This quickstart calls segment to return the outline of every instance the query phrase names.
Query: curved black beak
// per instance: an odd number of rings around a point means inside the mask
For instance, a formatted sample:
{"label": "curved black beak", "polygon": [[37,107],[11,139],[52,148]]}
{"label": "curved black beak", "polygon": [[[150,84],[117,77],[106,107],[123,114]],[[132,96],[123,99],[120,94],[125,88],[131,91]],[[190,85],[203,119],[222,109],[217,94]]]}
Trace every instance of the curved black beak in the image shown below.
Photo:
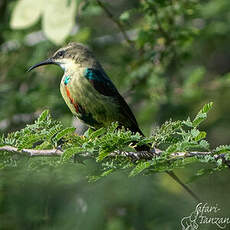
{"label": "curved black beak", "polygon": [[34,65],[27,70],[27,72],[28,72],[34,69],[35,68],[39,67],[39,66],[51,64],[57,64],[50,58],[40,63]]}

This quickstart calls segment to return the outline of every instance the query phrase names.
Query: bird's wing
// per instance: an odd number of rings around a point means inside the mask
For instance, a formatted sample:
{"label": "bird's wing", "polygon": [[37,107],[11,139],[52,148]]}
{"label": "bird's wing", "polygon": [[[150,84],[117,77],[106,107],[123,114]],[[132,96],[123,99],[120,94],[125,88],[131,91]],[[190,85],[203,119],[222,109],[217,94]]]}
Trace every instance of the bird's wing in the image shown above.
{"label": "bird's wing", "polygon": [[142,136],[143,134],[139,128],[135,117],[132,112],[130,108],[122,96],[121,96],[116,88],[112,82],[106,74],[103,69],[99,69],[87,68],[84,75],[98,92],[103,95],[106,96],[113,97],[115,100],[119,105],[120,112],[121,112],[123,116],[127,119],[127,123],[125,124],[121,124],[128,128],[133,132],[139,132]]}
{"label": "bird's wing", "polygon": [[107,76],[103,70],[100,70],[91,68],[87,68],[84,75],[98,92],[103,95],[107,96],[116,97],[118,93],[119,94],[116,88],[113,84],[112,82]]}

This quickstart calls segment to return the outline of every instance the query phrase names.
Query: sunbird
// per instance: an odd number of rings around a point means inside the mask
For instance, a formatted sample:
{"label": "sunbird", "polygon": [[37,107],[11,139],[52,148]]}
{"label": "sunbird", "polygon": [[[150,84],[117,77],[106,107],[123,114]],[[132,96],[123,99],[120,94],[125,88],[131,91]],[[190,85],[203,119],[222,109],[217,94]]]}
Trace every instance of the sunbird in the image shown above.
{"label": "sunbird", "polygon": [[[62,95],[71,112],[87,125],[96,129],[109,126],[113,122],[118,122],[120,127],[124,127],[134,133],[138,133],[143,136],[144,136],[138,125],[136,118],[128,105],[104,70],[91,51],[84,45],[79,43],[71,42],[66,46],[59,49],[48,59],[29,68],[29,71],[43,65],[54,64],[59,66],[64,70],[64,74],[61,80],[60,89]],[[148,145],[136,146],[136,150],[149,150],[150,148]]]}
{"label": "sunbird", "polygon": [[[124,127],[134,133],[138,133],[143,136],[144,136],[139,127],[136,119],[130,108],[102,67],[93,54],[87,47],[79,43],[72,42],[66,46],[59,49],[49,58],[46,60],[30,67],[28,71],[43,65],[54,64],[59,66],[64,70],[64,74],[61,80],[60,89],[62,95],[71,112],[87,125],[96,129],[109,126],[113,122],[118,122],[120,127]],[[172,172],[166,172],[175,180],[189,193],[197,200],[200,199]],[[138,151],[153,151],[148,144],[134,147]]]}

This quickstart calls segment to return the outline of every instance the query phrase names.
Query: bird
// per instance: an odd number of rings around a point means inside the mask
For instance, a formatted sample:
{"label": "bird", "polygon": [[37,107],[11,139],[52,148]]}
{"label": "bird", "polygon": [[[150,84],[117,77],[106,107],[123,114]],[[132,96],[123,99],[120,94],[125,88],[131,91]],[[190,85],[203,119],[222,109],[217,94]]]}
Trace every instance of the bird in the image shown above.
{"label": "bird", "polygon": [[[106,73],[102,66],[88,47],[80,43],[72,42],[67,45],[57,50],[51,57],[44,61],[30,67],[28,71],[43,65],[55,64],[61,67],[64,71],[64,72],[60,85],[60,89],[62,96],[73,115],[79,118],[84,123],[91,127],[98,129],[102,127],[108,127],[113,122],[118,122],[119,126],[125,128],[133,133],[138,133],[142,136],[144,136],[143,132],[140,129],[136,119],[132,111],[117,89],[112,81]],[[136,150],[150,150],[150,146],[146,144],[141,146],[136,146]]]}
{"label": "bird", "polygon": [[[32,66],[28,70],[28,72],[40,66],[52,64],[60,66],[64,71],[60,84],[60,89],[62,96],[64,99],[71,112],[84,123],[91,127],[98,129],[102,127],[108,127],[113,122],[118,122],[119,127],[123,127],[129,130],[133,133],[138,133],[144,137],[143,133],[140,129],[136,119],[132,111],[124,99],[118,91],[116,87],[90,49],[81,43],[72,42],[67,45],[59,49],[48,59]],[[169,175],[187,191],[191,195],[197,200],[200,199],[171,171],[165,172]],[[135,145],[135,149],[138,151],[147,151],[151,153],[155,152],[155,148],[151,148],[147,143],[143,145]]]}

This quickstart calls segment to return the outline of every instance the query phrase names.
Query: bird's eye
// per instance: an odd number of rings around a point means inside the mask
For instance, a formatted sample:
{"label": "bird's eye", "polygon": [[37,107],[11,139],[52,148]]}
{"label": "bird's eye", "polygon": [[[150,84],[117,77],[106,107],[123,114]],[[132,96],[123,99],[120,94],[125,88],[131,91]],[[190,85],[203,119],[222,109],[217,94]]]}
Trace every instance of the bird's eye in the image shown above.
{"label": "bird's eye", "polygon": [[57,57],[63,57],[64,55],[64,51],[60,51],[57,53]]}

